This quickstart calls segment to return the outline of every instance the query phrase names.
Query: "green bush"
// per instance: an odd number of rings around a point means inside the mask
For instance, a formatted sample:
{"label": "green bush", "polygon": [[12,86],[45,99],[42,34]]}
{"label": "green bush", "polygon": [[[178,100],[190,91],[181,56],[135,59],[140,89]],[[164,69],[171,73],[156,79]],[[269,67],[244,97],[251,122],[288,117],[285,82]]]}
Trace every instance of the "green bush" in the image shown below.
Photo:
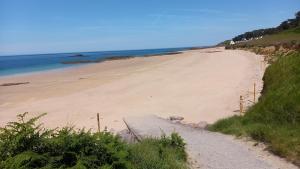
{"label": "green bush", "polygon": [[130,160],[134,163],[134,168],[141,169],[183,169],[187,168],[186,162],[187,156],[184,150],[185,145],[181,137],[178,134],[172,133],[171,138],[163,136],[160,140],[154,139],[147,139],[135,145],[131,146],[130,151]]}
{"label": "green bush", "polygon": [[0,128],[0,169],[25,169],[42,168],[46,169],[55,168],[94,169],[98,168],[105,169],[128,169],[143,168],[142,165],[151,168],[155,166],[166,169],[181,168],[186,165],[186,154],[184,150],[184,143],[180,136],[174,133],[169,137],[163,137],[160,139],[147,139],[135,144],[129,145],[121,141],[119,137],[106,132],[96,133],[91,133],[91,131],[77,130],[71,127],[66,127],[61,129],[49,130],[42,128],[41,125],[36,125],[37,120],[43,115],[25,121],[26,113],[18,115],[18,122],[9,122],[4,128]]}

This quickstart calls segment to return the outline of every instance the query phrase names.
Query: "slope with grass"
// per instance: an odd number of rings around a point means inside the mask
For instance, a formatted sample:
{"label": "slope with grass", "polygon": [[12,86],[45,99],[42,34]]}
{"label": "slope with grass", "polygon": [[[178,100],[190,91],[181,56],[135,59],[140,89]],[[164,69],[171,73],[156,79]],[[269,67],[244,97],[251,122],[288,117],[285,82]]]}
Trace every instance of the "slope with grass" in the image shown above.
{"label": "slope with grass", "polygon": [[264,77],[264,86],[261,98],[260,97],[259,102],[249,109],[244,116],[234,116],[230,118],[220,120],[209,127],[210,130],[217,131],[227,134],[233,134],[239,136],[249,136],[254,139],[265,143],[269,146],[269,150],[280,156],[284,157],[293,162],[300,167],[300,65],[300,52],[294,52],[294,53],[282,56],[276,59],[276,61],[267,68]]}
{"label": "slope with grass", "polygon": [[245,43],[249,45],[263,46],[267,46],[279,44],[288,43],[295,43],[300,42],[300,27],[296,27],[298,28],[289,29],[276,34],[271,35],[267,35],[261,39],[254,40],[246,42]]}
{"label": "slope with grass", "polygon": [[270,35],[267,35],[260,39],[255,39],[247,41],[243,41],[232,45],[227,44],[226,47],[228,49],[244,48],[257,47],[261,47],[276,46],[278,49],[281,45],[284,48],[295,49],[299,49],[300,47],[300,27],[296,27],[298,28],[287,29],[289,30],[282,31],[278,33]]}
{"label": "slope with grass", "polygon": [[295,12],[295,17],[291,19],[288,19],[282,22],[281,23],[280,25],[276,27],[263,29],[259,29],[248,32],[246,32],[237,36],[232,39],[234,42],[238,42],[248,40],[255,39],[264,36],[277,34],[282,32],[296,28],[300,26],[300,12],[299,10],[296,14]]}

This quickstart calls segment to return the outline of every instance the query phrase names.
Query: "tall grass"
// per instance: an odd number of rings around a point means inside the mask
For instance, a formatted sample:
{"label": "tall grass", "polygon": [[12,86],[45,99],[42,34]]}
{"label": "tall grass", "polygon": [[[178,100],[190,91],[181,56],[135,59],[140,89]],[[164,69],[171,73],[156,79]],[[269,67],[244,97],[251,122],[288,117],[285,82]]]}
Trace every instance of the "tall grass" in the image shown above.
{"label": "tall grass", "polygon": [[169,137],[164,136],[160,139],[147,139],[135,144],[128,144],[122,141],[119,137],[107,132],[95,133],[83,130],[76,130],[73,128],[67,127],[55,130],[48,130],[35,123],[41,116],[27,120],[25,120],[26,113],[18,116],[18,121],[9,123],[4,128],[0,128],[0,169],[27,169],[40,168],[47,169],[58,168],[62,169],[66,168],[73,169],[139,169],[175,169],[186,168],[186,160],[185,145],[180,136],[174,133]]}
{"label": "tall grass", "polygon": [[260,98],[258,103],[248,110],[244,116],[234,116],[230,118],[220,120],[208,128],[213,131],[219,131],[228,134],[233,134],[239,136],[249,136],[258,141],[264,142],[269,146],[269,150],[280,156],[284,157],[300,166],[300,53],[289,54],[289,55],[280,57],[270,66],[267,69],[264,76],[264,87],[262,93],[262,97]]}
{"label": "tall grass", "polygon": [[185,145],[179,135],[173,133],[170,138],[163,136],[160,140],[154,139],[147,139],[137,144],[130,145],[130,161],[132,161],[134,165],[134,168],[139,169],[186,169],[188,168],[185,162],[187,160],[187,156],[184,150]]}

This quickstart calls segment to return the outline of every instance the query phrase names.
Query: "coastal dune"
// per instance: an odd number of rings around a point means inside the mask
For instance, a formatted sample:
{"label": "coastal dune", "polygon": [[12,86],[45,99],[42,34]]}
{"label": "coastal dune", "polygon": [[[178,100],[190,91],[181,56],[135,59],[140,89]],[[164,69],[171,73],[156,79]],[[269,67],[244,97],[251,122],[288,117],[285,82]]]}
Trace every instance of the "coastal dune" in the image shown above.
{"label": "coastal dune", "polygon": [[25,83],[20,85],[0,86],[0,126],[4,126],[9,121],[14,121],[18,113],[29,112],[31,117],[46,112],[47,116],[40,120],[48,127],[54,128],[58,126],[74,125],[79,128],[97,129],[96,113],[100,113],[101,130],[106,126],[109,130],[116,131],[125,128],[122,118],[130,116],[139,116],[153,114],[162,117],[167,117],[175,115],[185,117],[184,121],[191,123],[197,123],[201,121],[212,123],[219,119],[238,114],[240,94],[245,97],[245,105],[251,104],[252,98],[253,85],[255,81],[258,93],[261,89],[264,66],[261,56],[246,51],[236,50],[228,50],[221,47],[185,51],[181,53],[172,55],[145,57],[139,57],[121,60],[113,60],[71,68],[59,70],[5,77],[0,77],[0,84]]}

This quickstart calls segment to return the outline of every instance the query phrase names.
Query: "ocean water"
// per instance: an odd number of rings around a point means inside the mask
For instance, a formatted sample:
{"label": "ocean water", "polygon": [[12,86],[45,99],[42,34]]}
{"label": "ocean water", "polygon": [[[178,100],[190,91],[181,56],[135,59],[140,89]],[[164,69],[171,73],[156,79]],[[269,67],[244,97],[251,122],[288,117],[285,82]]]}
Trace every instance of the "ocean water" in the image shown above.
{"label": "ocean water", "polygon": [[0,76],[4,76],[11,75],[41,71],[57,69],[62,68],[72,67],[85,64],[89,64],[90,63],[70,64],[63,64],[69,62],[92,61],[99,61],[104,60],[108,58],[115,57],[127,57],[129,56],[142,57],[146,55],[165,54],[163,53],[175,52],[185,50],[188,48],[165,48],[163,49],[156,49],[134,50],[108,51],[92,52],[59,53],[55,54],[43,54],[27,55],[5,56],[0,56]]}

